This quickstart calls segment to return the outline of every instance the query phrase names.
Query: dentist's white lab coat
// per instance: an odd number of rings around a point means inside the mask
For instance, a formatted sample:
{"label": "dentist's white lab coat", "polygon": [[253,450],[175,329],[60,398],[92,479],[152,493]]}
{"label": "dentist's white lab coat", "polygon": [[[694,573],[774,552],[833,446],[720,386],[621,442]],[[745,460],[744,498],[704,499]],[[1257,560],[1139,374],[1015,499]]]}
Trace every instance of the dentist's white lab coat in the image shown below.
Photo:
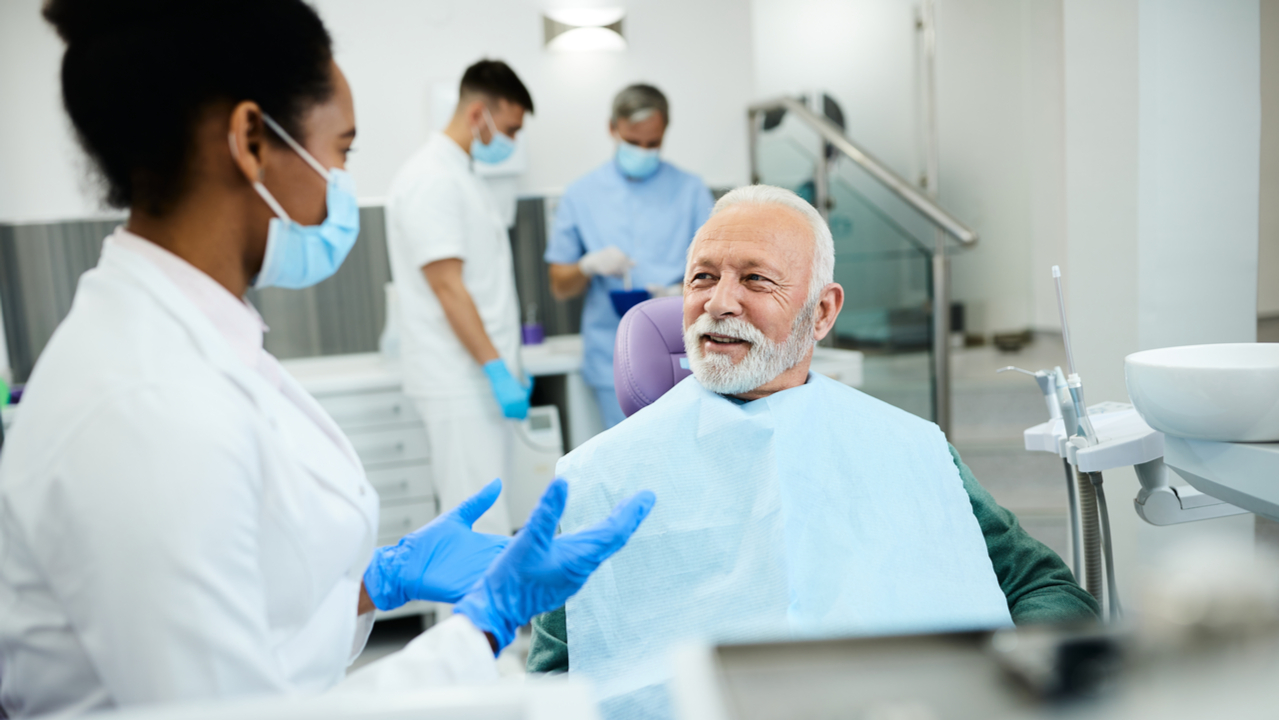
{"label": "dentist's white lab coat", "polygon": [[[327,415],[284,370],[279,389],[240,360],[211,322],[155,264],[108,241],[98,267],[80,280],[72,311],[42,354],[0,458],[0,702],[11,717],[158,702],[193,701],[272,693],[315,693],[337,686],[368,636],[373,613],[357,618],[358,593],[377,533],[378,501],[350,444]],[[466,619],[457,616],[415,640],[405,651],[354,675],[347,683],[368,688],[492,681],[498,676],[488,642]]]}

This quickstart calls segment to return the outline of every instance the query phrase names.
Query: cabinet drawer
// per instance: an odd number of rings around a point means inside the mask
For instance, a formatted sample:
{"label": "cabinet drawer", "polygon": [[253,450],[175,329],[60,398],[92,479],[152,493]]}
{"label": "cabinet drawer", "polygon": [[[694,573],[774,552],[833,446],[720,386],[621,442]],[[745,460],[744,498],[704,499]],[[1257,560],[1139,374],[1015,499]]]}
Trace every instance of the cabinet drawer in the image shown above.
{"label": "cabinet drawer", "polygon": [[411,399],[400,393],[393,390],[376,392],[322,396],[316,400],[342,429],[420,421]]}
{"label": "cabinet drawer", "polygon": [[360,430],[348,432],[348,436],[358,456],[365,465],[397,462],[420,461],[429,459],[429,447],[425,429],[421,424],[401,428]]}
{"label": "cabinet drawer", "polygon": [[384,505],[380,510],[380,515],[378,533],[378,541],[380,545],[393,544],[406,534],[417,529],[431,521],[436,515],[436,506],[434,501],[397,505]]}
{"label": "cabinet drawer", "polygon": [[410,465],[372,469],[366,471],[367,478],[378,493],[381,501],[404,500],[410,498],[430,498],[434,496],[434,487],[432,482],[430,465],[426,463],[419,463]]}

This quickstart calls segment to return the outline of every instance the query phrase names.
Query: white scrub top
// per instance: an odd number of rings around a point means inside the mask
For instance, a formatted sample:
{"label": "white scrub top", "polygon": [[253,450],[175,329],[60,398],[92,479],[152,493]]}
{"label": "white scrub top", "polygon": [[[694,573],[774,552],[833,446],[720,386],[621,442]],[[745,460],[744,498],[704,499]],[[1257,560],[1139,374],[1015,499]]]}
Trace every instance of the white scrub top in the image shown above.
{"label": "white scrub top", "polygon": [[[379,503],[350,444],[323,410],[261,347],[261,326],[255,312],[191,266],[143,240],[119,231],[106,242],[98,267],[82,276],[71,310],[42,353],[0,458],[0,704],[12,718],[150,703],[207,700],[268,693],[314,693],[336,686],[366,639],[374,615],[356,616],[361,579],[374,547]],[[455,619],[418,638],[407,651],[382,663],[387,672],[364,672],[363,685],[393,687],[397,675],[422,678],[422,684],[489,681],[497,676],[488,642],[466,619]],[[239,302],[243,315],[227,310]]]}
{"label": "white scrub top", "polygon": [[513,374],[519,374],[520,333],[518,304],[508,230],[487,186],[473,171],[470,156],[449,137],[437,132],[406,164],[392,182],[386,209],[386,227],[391,270],[399,300],[405,393],[417,398],[435,398],[490,395],[490,385],[484,373],[454,333],[437,298],[422,273],[423,266],[439,260],[456,258],[463,260],[462,277],[492,343]]}

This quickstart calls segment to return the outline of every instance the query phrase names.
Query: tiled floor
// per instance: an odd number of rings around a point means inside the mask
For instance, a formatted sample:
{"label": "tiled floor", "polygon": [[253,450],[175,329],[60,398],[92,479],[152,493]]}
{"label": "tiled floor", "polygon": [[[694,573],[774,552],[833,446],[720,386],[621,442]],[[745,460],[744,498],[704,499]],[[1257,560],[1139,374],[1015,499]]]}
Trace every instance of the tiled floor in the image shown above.
{"label": "tiled floor", "polygon": [[[1033,371],[1066,363],[1060,339],[1046,334],[1018,353],[1003,353],[989,347],[957,350],[953,356],[953,388],[954,426],[950,439],[974,474],[1000,504],[1015,512],[1028,532],[1062,555],[1066,547],[1066,503],[1065,480],[1060,460],[1055,456],[1023,451],[1022,430],[1047,419],[1047,409],[1033,379],[1014,373],[995,374],[998,368],[1013,364]],[[917,413],[927,414],[929,405],[928,356],[921,354],[866,358],[864,391]],[[357,668],[399,649],[419,633],[424,624],[416,617],[378,623],[363,653],[351,667]],[[522,672],[529,639],[524,632],[499,660],[503,675]]]}

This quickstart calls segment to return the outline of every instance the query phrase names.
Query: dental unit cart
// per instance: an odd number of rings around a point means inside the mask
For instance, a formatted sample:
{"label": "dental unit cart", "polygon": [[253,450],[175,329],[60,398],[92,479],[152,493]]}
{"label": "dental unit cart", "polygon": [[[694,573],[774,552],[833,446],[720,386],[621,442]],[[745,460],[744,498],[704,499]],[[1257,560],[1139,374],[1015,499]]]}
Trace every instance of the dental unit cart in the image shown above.
{"label": "dental unit cart", "polygon": [[[1050,419],[1024,431],[1025,450],[1055,453],[1063,460],[1069,503],[1069,543],[1072,569],[1078,581],[1103,604],[1108,618],[1118,620],[1121,610],[1115,583],[1108,511],[1103,490],[1102,472],[1132,465],[1142,486],[1133,502],[1137,515],[1152,525],[1162,526],[1253,512],[1276,520],[1277,464],[1276,442],[1219,443],[1224,447],[1197,452],[1187,447],[1201,441],[1169,436],[1151,427],[1139,409],[1128,403],[1104,402],[1085,408],[1082,383],[1075,370],[1059,267],[1053,267],[1070,375],[1058,368],[1033,372],[1010,366],[996,372],[1015,371],[1034,377],[1045,399]],[[1206,474],[1220,474],[1224,466],[1230,466],[1232,475],[1245,474],[1244,483],[1263,490],[1253,495],[1226,492]],[[1145,353],[1136,353],[1125,360],[1130,395],[1134,397],[1134,361]],[[1168,468],[1192,483],[1190,487],[1170,486]]]}

